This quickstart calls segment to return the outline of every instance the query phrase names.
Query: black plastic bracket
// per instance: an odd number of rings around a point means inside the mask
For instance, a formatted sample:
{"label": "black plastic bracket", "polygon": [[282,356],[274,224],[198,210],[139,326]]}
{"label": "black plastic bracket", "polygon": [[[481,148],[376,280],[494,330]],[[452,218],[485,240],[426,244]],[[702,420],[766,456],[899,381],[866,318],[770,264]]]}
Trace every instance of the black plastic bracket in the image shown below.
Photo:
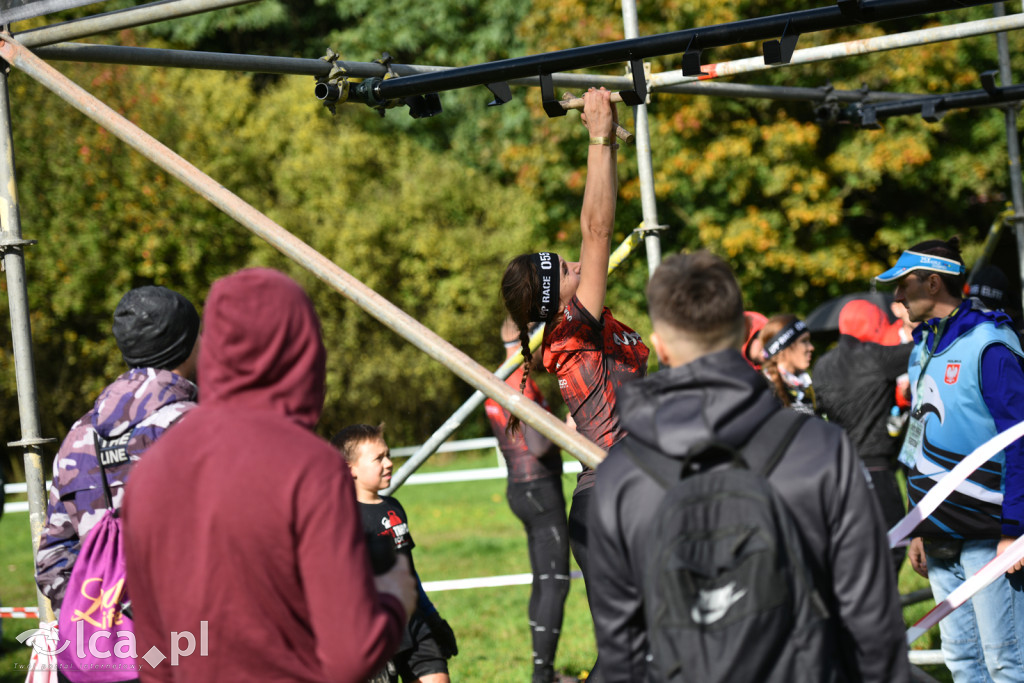
{"label": "black plastic bracket", "polygon": [[701,65],[701,50],[697,45],[699,34],[695,34],[691,39],[684,53],[682,63],[682,75],[690,77],[704,75]]}
{"label": "black plastic bracket", "polygon": [[415,119],[426,118],[434,116],[442,112],[442,107],[438,93],[429,93],[424,95],[415,95],[403,99],[403,104],[407,105],[409,109],[409,115]]}
{"label": "black plastic bracket", "polygon": [[511,91],[507,82],[486,83],[486,86],[494,96],[494,100],[489,102],[487,106],[499,106],[511,101],[512,97]]}
{"label": "black plastic bracket", "polygon": [[921,115],[924,120],[930,122],[937,122],[943,117],[944,112],[938,112],[938,106],[943,103],[943,98],[931,98],[922,103]]}
{"label": "black plastic bracket", "polygon": [[996,77],[998,73],[996,70],[988,70],[980,73],[980,80],[983,88],[994,100],[1003,97],[1002,88],[996,85]]}
{"label": "black plastic bracket", "polygon": [[565,116],[567,111],[556,97],[554,91],[553,78],[551,74],[539,74],[543,110],[551,118]]}
{"label": "black plastic bracket", "polygon": [[619,92],[623,103],[629,106],[638,106],[645,103],[647,96],[647,90],[645,73],[642,59],[633,59],[629,62],[633,83],[633,89]]}
{"label": "black plastic bracket", "polygon": [[872,107],[862,107],[860,114],[859,126],[862,128],[871,129],[880,129],[881,125],[878,120],[876,110]]}
{"label": "black plastic bracket", "polygon": [[779,40],[773,40],[764,42],[762,46],[764,58],[765,65],[778,64],[790,64],[800,34],[791,32],[791,21],[788,20],[782,35]]}

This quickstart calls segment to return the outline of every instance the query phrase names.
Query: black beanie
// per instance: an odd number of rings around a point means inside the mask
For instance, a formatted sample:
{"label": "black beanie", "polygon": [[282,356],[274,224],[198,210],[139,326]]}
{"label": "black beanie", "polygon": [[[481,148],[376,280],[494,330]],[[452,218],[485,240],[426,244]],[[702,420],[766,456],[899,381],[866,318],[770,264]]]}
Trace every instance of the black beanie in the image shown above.
{"label": "black beanie", "polygon": [[144,286],[130,291],[122,297],[114,312],[113,334],[124,359],[130,368],[149,367],[171,370],[181,365],[190,355],[198,335],[200,320],[197,311],[190,301],[180,294],[164,287],[156,286]]}

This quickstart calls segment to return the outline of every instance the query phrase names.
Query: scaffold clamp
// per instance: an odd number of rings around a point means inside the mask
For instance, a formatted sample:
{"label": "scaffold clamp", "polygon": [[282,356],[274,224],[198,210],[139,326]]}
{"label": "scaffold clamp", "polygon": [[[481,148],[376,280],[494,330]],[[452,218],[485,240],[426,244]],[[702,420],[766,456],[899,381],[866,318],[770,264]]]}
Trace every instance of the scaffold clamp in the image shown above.
{"label": "scaffold clamp", "polygon": [[336,63],[340,56],[331,49],[327,48],[326,55],[320,58],[332,65],[327,77],[317,77],[314,94],[317,99],[323,102],[332,114],[336,114],[336,104],[347,102],[350,91],[350,85],[347,75],[347,71]]}

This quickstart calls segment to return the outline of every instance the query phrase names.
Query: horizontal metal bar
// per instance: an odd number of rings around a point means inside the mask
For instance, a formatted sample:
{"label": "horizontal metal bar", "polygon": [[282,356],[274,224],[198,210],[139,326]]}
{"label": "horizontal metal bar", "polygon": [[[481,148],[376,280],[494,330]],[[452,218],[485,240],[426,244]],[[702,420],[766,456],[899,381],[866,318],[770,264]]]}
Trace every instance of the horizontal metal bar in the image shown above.
{"label": "horizontal metal bar", "polygon": [[[297,58],[165,49],[69,43],[62,43],[33,50],[36,55],[46,60],[122,64],[140,66],[188,68],[289,75],[327,76],[333,66],[322,59]],[[762,98],[780,100],[822,100],[829,94],[840,102],[880,101],[918,97],[918,94],[855,90],[828,90],[822,88],[756,85],[703,81],[656,87],[650,89],[675,94]],[[613,90],[627,89],[633,85],[629,77],[569,73],[553,74],[555,87],[583,89],[603,86]],[[349,62],[335,61],[353,78],[383,77],[386,68],[379,63]],[[450,70],[454,67],[395,64],[391,67],[401,76]],[[510,86],[538,87],[537,78],[510,80]]]}
{"label": "horizontal metal bar", "polygon": [[972,21],[868,38],[795,50],[789,64],[766,65],[761,57],[747,58],[703,66],[705,74],[701,76],[684,76],[677,71],[659,73],[652,76],[648,85],[649,89],[662,89],[668,86],[779,68],[819,62],[966,38],[1024,28],[1024,14],[1017,13],[1009,16]]}
{"label": "horizontal metal bar", "polygon": [[895,102],[877,103],[862,107],[854,106],[856,108],[847,113],[852,120],[858,120],[864,112],[870,110],[878,120],[894,116],[910,114],[920,114],[925,105],[932,105],[935,112],[944,112],[954,109],[969,108],[983,106],[998,106],[1005,103],[1024,101],[1024,85],[1012,85],[1000,89],[996,96],[983,89],[945,94]]}
{"label": "horizontal metal bar", "polygon": [[122,30],[161,21],[183,17],[205,12],[254,2],[256,0],[163,0],[163,1],[101,14],[21,32],[16,34],[16,40],[26,47],[35,47],[73,40],[102,33]]}
{"label": "horizontal metal bar", "polygon": [[792,33],[801,34],[862,24],[978,5],[992,4],[993,0],[861,0],[856,18],[845,15],[838,5],[743,20],[722,24],[563,50],[453,69],[448,71],[388,79],[375,85],[375,96],[380,100],[389,100],[496,82],[625,62],[633,60],[683,53],[690,47],[705,49],[780,37],[788,25]]}
{"label": "horizontal metal bar", "polygon": [[[61,43],[35,49],[34,53],[41,58],[49,60],[132,65],[139,66],[168,67],[295,75],[327,76],[331,69],[331,64],[322,59],[296,58],[153,48],[77,43]],[[385,69],[382,65],[371,63],[340,63],[353,77],[360,78],[384,75]]]}

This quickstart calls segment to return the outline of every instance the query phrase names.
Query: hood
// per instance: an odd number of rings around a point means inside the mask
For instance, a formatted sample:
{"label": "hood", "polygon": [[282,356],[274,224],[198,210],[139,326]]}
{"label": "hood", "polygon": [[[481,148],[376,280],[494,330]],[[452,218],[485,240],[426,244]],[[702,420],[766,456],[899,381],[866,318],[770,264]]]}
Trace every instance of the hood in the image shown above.
{"label": "hood", "polygon": [[95,403],[91,421],[94,428],[105,439],[111,439],[134,427],[166,405],[182,401],[196,401],[196,386],[184,377],[168,370],[151,368],[135,368],[121,375],[100,394]]}
{"label": "hood", "polygon": [[621,423],[631,436],[668,455],[685,456],[690,446],[704,440],[715,438],[733,446],[742,446],[752,434],[781,404],[771,391],[765,378],[748,364],[738,351],[730,349],[704,356],[688,364],[660,371],[646,378],[626,384],[619,391],[619,410]]}
{"label": "hood", "polygon": [[229,402],[233,408],[275,412],[312,430],[318,421],[323,407],[325,387],[325,353],[319,320],[310,299],[297,283],[282,273],[271,269],[253,268],[237,272],[214,283],[204,306],[203,329],[198,362],[199,383],[202,388],[200,406]]}
{"label": "hood", "polygon": [[[964,300],[946,319],[946,327],[934,353],[940,353],[964,333],[976,326],[985,322],[993,322],[997,325],[1008,325],[1012,330],[1012,318],[1004,312],[990,310],[977,298],[972,297]],[[929,330],[930,335],[934,335],[943,319],[939,318],[932,318],[917,326],[913,333],[914,344],[920,343],[924,330]]]}

